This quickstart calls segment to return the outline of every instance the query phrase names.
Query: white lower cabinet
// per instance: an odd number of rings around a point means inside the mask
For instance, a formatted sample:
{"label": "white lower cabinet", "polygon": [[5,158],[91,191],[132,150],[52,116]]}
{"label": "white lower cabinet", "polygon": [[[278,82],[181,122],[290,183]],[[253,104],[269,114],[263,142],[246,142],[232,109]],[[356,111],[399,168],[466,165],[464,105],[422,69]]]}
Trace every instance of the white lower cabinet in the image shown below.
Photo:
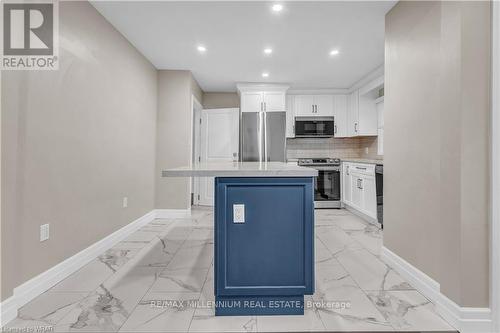
{"label": "white lower cabinet", "polygon": [[362,198],[361,202],[362,202],[361,208],[364,213],[369,216],[375,219],[377,218],[376,194],[375,175],[370,176],[363,175],[361,178],[361,186],[360,184],[362,194]]}
{"label": "white lower cabinet", "polygon": [[376,193],[375,170],[375,165],[344,162],[343,165],[343,180],[342,192],[343,203],[371,218],[377,219]]}
{"label": "white lower cabinet", "polygon": [[361,191],[360,184],[361,178],[356,173],[352,173],[350,181],[351,181],[351,190],[352,192],[351,197],[351,202],[350,206],[351,206],[356,209],[361,211],[361,208],[363,196]]}
{"label": "white lower cabinet", "polygon": [[342,199],[345,204],[350,204],[352,200],[351,180],[349,166],[347,163],[343,163],[342,172],[342,190],[341,188],[342,194]]}

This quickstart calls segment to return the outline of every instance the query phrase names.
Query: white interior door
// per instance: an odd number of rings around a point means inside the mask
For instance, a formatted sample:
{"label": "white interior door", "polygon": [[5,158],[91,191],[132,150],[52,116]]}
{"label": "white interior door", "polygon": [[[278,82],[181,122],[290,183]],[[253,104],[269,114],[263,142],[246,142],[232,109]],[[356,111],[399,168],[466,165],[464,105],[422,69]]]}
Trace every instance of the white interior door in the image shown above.
{"label": "white interior door", "polygon": [[[231,162],[238,159],[239,143],[239,108],[227,108],[225,109],[210,109],[201,111],[200,138],[200,153],[199,160],[201,163],[220,162]],[[214,202],[214,177],[199,177],[199,183],[198,204],[203,205],[212,206]]]}

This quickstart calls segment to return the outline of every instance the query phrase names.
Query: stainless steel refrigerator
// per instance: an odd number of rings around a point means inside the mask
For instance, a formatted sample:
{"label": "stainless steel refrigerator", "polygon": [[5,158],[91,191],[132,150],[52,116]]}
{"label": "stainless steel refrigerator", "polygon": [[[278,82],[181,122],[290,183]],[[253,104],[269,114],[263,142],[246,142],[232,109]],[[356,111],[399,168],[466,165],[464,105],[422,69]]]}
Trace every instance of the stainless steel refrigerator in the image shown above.
{"label": "stainless steel refrigerator", "polygon": [[245,162],[259,162],[272,161],[285,162],[286,158],[286,139],[285,135],[286,127],[286,111],[278,112],[242,112],[241,117],[241,139],[240,152],[241,160]]}

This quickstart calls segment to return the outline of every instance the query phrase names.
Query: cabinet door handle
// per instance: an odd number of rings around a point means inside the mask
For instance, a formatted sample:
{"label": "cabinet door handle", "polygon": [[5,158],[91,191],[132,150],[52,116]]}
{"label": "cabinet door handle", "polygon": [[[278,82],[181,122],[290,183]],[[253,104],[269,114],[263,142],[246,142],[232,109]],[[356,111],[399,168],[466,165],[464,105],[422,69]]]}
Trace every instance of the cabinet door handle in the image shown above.
{"label": "cabinet door handle", "polygon": [[355,132],[357,133],[358,132],[357,127],[358,123],[357,125],[357,121],[354,125]]}
{"label": "cabinet door handle", "polygon": [[362,179],[358,179],[359,183],[359,189],[363,189]]}
{"label": "cabinet door handle", "polygon": [[315,105],[311,105],[312,107],[312,113],[315,113],[314,106]]}
{"label": "cabinet door handle", "polygon": [[315,108],[316,112],[315,110],[316,114],[318,111],[318,107],[319,106],[315,105]]}
{"label": "cabinet door handle", "polygon": [[356,166],[356,169],[362,170],[366,170],[367,168],[366,167],[362,167]]}
{"label": "cabinet door handle", "polygon": [[346,169],[346,175],[349,175],[349,166],[347,166]]}
{"label": "cabinet door handle", "polygon": [[337,125],[334,125],[334,134],[337,134]]}

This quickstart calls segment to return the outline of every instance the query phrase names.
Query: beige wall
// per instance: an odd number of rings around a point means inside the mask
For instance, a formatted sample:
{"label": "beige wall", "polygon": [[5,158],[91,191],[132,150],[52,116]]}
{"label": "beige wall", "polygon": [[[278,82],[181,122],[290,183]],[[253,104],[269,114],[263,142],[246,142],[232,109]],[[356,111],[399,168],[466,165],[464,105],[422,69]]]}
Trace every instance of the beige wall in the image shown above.
{"label": "beige wall", "polygon": [[[153,66],[87,2],[60,2],[60,69],[56,71],[6,71],[2,73],[2,132],[2,209],[2,258],[2,300],[11,295],[13,288],[78,252],[148,212],[154,208],[155,129],[157,102],[157,73]],[[50,222],[50,240],[39,243],[39,225]],[[128,197],[128,208],[122,208],[122,199]]]}
{"label": "beige wall", "polygon": [[486,2],[410,2],[404,1],[397,4],[386,16],[384,183],[384,245],[440,283],[442,292],[460,306],[477,307],[488,307],[488,179],[490,59],[490,4]]}
{"label": "beige wall", "polygon": [[190,165],[192,158],[191,148],[192,142],[192,94],[202,103],[202,92],[192,75],[190,71],[172,70],[159,70],[158,93],[157,143],[156,154],[156,209],[185,209],[190,208],[190,183],[189,178],[161,178],[162,169]]}
{"label": "beige wall", "polygon": [[207,92],[203,94],[203,106],[205,109],[228,108],[240,108],[240,99],[237,93],[225,93]]}

